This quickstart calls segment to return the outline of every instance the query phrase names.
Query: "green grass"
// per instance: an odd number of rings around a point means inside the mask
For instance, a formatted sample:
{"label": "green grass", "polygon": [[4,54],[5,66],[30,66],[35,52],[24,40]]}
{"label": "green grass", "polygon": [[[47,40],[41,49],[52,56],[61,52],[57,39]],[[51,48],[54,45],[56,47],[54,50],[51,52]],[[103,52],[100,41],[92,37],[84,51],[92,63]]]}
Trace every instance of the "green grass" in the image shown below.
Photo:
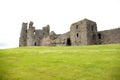
{"label": "green grass", "polygon": [[77,46],[61,47],[63,46],[55,47],[23,47],[19,48],[9,49],[0,50],[0,80],[120,80],[120,44],[112,44],[108,45],[103,45],[83,46]]}

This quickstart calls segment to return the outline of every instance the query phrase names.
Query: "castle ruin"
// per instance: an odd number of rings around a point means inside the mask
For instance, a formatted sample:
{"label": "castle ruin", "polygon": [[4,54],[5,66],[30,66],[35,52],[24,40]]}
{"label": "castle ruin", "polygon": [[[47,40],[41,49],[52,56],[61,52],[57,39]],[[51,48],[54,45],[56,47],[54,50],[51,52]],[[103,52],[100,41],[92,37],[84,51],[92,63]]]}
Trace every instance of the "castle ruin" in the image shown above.
{"label": "castle ruin", "polygon": [[19,44],[20,48],[22,46],[73,46],[88,45],[103,44],[120,43],[120,28],[113,29],[109,30],[101,31],[97,31],[97,26],[96,22],[86,19],[84,19],[82,20],[72,24],[70,28],[70,31],[63,34],[57,34],[53,31],[50,32],[50,26],[48,25],[42,28],[43,29],[37,29],[37,31],[33,25],[33,22],[31,22],[29,23],[29,27],[28,29],[28,24],[26,23],[22,23],[22,27],[19,40]]}

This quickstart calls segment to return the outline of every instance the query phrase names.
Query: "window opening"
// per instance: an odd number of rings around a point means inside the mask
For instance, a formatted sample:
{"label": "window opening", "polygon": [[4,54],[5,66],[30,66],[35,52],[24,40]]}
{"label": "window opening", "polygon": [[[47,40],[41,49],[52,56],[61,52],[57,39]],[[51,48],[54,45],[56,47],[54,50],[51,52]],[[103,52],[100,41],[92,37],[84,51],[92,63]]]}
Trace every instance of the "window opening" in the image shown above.
{"label": "window opening", "polygon": [[98,39],[101,39],[101,34],[99,32],[98,37]]}
{"label": "window opening", "polygon": [[76,36],[78,37],[79,36],[78,32]]}
{"label": "window opening", "polygon": [[34,45],[36,46],[36,41]]}
{"label": "window opening", "polygon": [[94,27],[92,26],[91,25],[91,30],[94,31]]}
{"label": "window opening", "polygon": [[78,29],[78,25],[76,25],[76,29]]}

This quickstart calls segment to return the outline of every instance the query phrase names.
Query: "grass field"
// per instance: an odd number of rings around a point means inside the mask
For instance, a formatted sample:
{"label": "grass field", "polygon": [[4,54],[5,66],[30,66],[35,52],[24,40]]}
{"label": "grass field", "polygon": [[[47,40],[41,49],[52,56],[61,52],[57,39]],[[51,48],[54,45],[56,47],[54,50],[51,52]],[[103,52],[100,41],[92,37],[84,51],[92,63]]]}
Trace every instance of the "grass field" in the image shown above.
{"label": "grass field", "polygon": [[57,47],[23,47],[19,48],[9,49],[0,50],[0,80],[120,80],[120,44],[112,44],[108,45],[103,45],[83,46],[79,46]]}

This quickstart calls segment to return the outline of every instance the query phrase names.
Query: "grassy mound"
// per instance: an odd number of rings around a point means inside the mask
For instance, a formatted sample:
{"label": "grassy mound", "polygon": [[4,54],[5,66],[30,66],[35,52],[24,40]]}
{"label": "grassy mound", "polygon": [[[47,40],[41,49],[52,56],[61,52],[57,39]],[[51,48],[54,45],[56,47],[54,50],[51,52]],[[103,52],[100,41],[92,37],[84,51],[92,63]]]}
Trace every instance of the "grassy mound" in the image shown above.
{"label": "grassy mound", "polygon": [[56,47],[23,47],[19,48],[9,49],[0,50],[0,80],[120,80],[120,44],[112,44],[108,45],[103,45],[83,46],[78,46],[60,47],[62,46]]}

